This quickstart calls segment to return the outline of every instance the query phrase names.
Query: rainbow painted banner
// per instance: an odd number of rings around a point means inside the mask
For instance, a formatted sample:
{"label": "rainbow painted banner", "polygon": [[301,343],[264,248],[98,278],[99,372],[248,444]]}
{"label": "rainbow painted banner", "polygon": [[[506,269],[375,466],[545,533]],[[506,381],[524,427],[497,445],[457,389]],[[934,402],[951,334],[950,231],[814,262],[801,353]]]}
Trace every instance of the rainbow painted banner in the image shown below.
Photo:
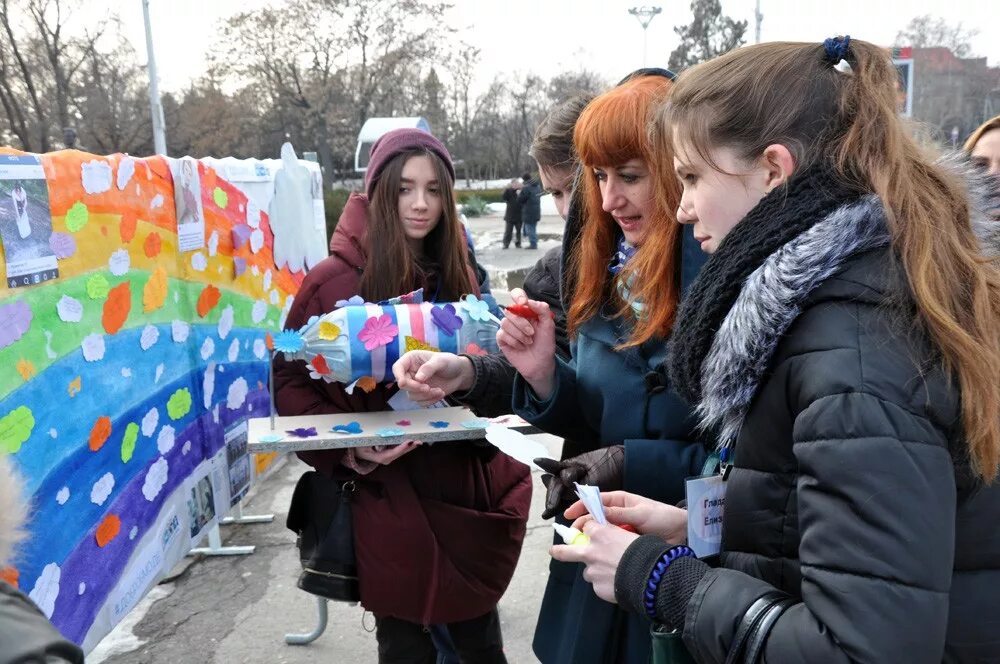
{"label": "rainbow painted banner", "polygon": [[[235,502],[248,481],[249,466],[234,470],[240,458],[246,464],[246,418],[268,412],[266,332],[278,330],[305,273],[276,267],[273,250],[276,239],[266,212],[200,161],[92,155],[70,150],[35,157],[0,148],[0,229],[3,233],[5,280],[0,286],[0,454],[10,454],[25,477],[33,505],[30,538],[13,568],[3,570],[3,577],[27,592],[65,636],[90,650]],[[185,215],[203,221],[203,237],[182,228],[180,236],[192,250],[180,252],[174,181],[187,161]],[[273,457],[257,456],[254,461],[258,474]],[[42,165],[37,179],[30,179],[31,162]]]}

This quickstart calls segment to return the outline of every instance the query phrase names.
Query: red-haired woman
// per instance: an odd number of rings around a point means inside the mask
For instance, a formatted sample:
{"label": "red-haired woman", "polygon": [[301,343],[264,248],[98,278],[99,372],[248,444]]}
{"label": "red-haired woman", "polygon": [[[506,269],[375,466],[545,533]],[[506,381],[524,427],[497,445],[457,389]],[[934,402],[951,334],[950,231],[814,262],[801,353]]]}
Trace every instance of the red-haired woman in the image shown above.
{"label": "red-haired woman", "polygon": [[[555,359],[554,326],[545,304],[528,300],[522,291],[514,290],[514,301],[530,306],[540,317],[536,323],[508,314],[497,337],[502,349],[519,374],[514,387],[514,411],[546,431],[575,440],[597,440],[602,447],[561,462],[548,479],[550,513],[572,495],[572,481],[599,485],[603,490],[626,489],[670,503],[683,499],[684,478],[699,473],[706,453],[696,437],[691,411],[668,387],[661,367],[685,277],[692,278],[702,258],[697,251],[695,265],[682,261],[682,230],[672,214],[680,197],[672,174],[664,185],[650,166],[654,163],[646,130],[652,109],[666,98],[671,84],[665,76],[640,76],[592,100],[576,124],[574,141],[582,166],[583,229],[569,268],[575,272],[575,290],[567,305],[573,357],[569,363]],[[595,597],[579,566],[553,562],[532,647],[542,663],[647,662],[650,650],[649,623]]]}
{"label": "red-haired woman", "polygon": [[[319,471],[338,480],[354,479],[356,490],[352,509],[361,604],[376,615],[380,662],[434,663],[436,655],[427,626],[445,624],[461,662],[505,663],[496,604],[509,583],[521,549],[531,492],[528,468],[487,445],[406,443],[379,451],[370,448],[305,452],[299,456]],[[296,330],[312,317],[334,310],[337,302],[359,294],[367,301],[380,301],[422,288],[428,300],[456,301],[465,293],[479,293],[453,198],[454,170],[445,146],[425,131],[406,129],[390,132],[374,144],[366,177],[367,195],[351,195],[331,240],[331,255],[307,274],[285,326]],[[349,395],[342,385],[311,379],[304,364],[275,360],[276,407],[282,415],[378,411],[385,410],[396,389],[380,384],[370,394],[358,389]]]}

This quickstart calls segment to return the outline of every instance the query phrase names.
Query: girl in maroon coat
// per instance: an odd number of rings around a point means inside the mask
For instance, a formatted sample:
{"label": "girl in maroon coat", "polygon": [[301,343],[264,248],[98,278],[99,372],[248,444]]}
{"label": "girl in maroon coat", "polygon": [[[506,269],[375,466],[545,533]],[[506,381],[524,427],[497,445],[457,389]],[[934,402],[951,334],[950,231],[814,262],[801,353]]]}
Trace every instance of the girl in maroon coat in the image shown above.
{"label": "girl in maroon coat", "polygon": [[[512,576],[520,552],[530,500],[531,482],[528,468],[483,443],[443,443],[432,445],[409,442],[392,447],[303,452],[300,457],[323,474],[356,482],[353,517],[361,603],[376,616],[380,663],[435,663],[436,654],[427,626],[445,623],[461,662],[505,663],[496,606]],[[308,273],[287,319],[286,328],[299,329],[310,317],[333,311],[337,302],[358,295],[374,303],[422,288],[427,300],[454,302],[467,293],[480,294],[468,255],[453,196],[454,170],[447,148],[430,134],[413,128],[391,131],[374,144],[366,177],[367,196],[356,194],[350,197],[331,240],[331,255]],[[311,379],[304,363],[275,360],[276,405],[280,415],[383,411],[398,388],[383,384],[368,393],[359,388],[348,394],[342,385]]]}

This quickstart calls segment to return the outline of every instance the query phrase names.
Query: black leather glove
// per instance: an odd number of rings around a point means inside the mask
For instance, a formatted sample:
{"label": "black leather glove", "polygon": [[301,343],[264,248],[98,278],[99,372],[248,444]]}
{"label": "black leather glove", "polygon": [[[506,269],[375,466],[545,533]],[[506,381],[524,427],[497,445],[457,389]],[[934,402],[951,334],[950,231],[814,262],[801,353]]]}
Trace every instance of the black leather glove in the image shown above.
{"label": "black leather glove", "polygon": [[619,444],[584,453],[561,461],[544,458],[535,459],[534,463],[546,472],[541,479],[547,490],[545,509],[542,514],[542,519],[549,519],[560,513],[576,500],[574,483],[598,486],[603,492],[622,489],[625,459],[624,445]]}

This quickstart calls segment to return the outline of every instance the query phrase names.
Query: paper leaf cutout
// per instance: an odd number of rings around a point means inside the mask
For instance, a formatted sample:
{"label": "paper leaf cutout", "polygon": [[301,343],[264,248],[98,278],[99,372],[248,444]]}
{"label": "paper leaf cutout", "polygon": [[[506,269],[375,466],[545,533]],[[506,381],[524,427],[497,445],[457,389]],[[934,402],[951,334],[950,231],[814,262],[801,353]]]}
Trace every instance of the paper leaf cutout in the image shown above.
{"label": "paper leaf cutout", "polygon": [[282,436],[279,434],[267,434],[260,436],[259,440],[263,443],[274,443],[278,442],[282,440]]}
{"label": "paper leaf cutout", "polygon": [[32,411],[26,406],[20,406],[0,419],[0,452],[12,454],[18,452],[22,446],[30,437],[35,424],[35,420]]}
{"label": "paper leaf cutout", "polygon": [[119,226],[119,232],[121,240],[124,244],[130,243],[136,234],[137,226],[137,216],[131,211],[126,211],[121,215]]}
{"label": "paper leaf cutout", "polygon": [[191,258],[191,266],[195,271],[202,272],[206,270],[208,265],[207,259],[202,252],[198,251],[193,254]]}
{"label": "paper leaf cutout", "polygon": [[366,393],[370,393],[376,388],[377,384],[373,376],[364,376],[355,381],[357,387]]}
{"label": "paper leaf cutout", "polygon": [[318,435],[317,431],[315,427],[311,427],[307,428],[298,428],[291,430],[286,431],[286,433],[292,436],[299,438],[304,438],[315,437]]}
{"label": "paper leaf cutout", "polygon": [[16,369],[24,381],[28,381],[38,373],[33,363],[29,360],[22,358],[16,363]]}
{"label": "paper leaf cutout", "polygon": [[115,538],[119,534],[121,526],[121,522],[119,517],[113,514],[105,517],[97,528],[95,534],[95,539],[99,547],[103,548]]}
{"label": "paper leaf cutout", "polygon": [[112,173],[110,164],[102,160],[93,160],[82,164],[81,169],[81,177],[84,190],[89,194],[97,194],[105,192],[111,188],[112,180]]}
{"label": "paper leaf cutout", "polygon": [[264,247],[264,237],[263,232],[259,229],[252,231],[250,235],[250,244],[251,252],[255,254],[259,252]]}
{"label": "paper leaf cutout", "polygon": [[484,322],[490,321],[492,317],[490,313],[488,304],[471,293],[464,298],[464,306],[470,319],[475,321]]}
{"label": "paper leaf cutout", "polygon": [[207,285],[202,291],[197,301],[196,311],[200,317],[205,317],[219,302],[221,298],[221,293],[219,289],[212,285]]}
{"label": "paper leaf cutout", "polygon": [[461,424],[462,427],[468,429],[484,429],[488,427],[491,423],[488,419],[473,419],[471,420],[463,421]]}
{"label": "paper leaf cutout", "polygon": [[422,350],[434,352],[440,352],[439,348],[430,345],[412,336],[405,336],[405,349],[407,353],[414,350]]}
{"label": "paper leaf cutout", "polygon": [[145,255],[149,258],[154,258],[160,253],[162,246],[162,242],[159,234],[155,232],[151,232],[146,238],[143,246]]}
{"label": "paper leaf cutout", "polygon": [[33,317],[32,310],[27,303],[22,300],[10,304],[0,305],[0,349],[11,345],[23,337],[30,327]]}
{"label": "paper leaf cutout", "polygon": [[140,346],[144,352],[146,351],[156,344],[159,338],[159,330],[155,325],[147,324],[143,329],[140,338]]}
{"label": "paper leaf cutout", "polygon": [[283,330],[272,338],[273,347],[276,351],[287,354],[293,354],[301,351],[305,344],[305,340],[298,332],[291,330]]}
{"label": "paper leaf cutout", "polygon": [[220,339],[225,340],[232,330],[234,322],[234,310],[231,304],[224,308],[222,312],[218,323],[217,330]]}
{"label": "paper leaf cutout", "polygon": [[88,279],[86,289],[89,297],[96,300],[106,298],[110,290],[110,285],[107,279],[101,274],[95,274]]}
{"label": "paper leaf cutout", "polygon": [[133,456],[140,429],[139,425],[131,421],[127,426],[122,440],[120,453],[122,462],[126,463],[130,461]]}
{"label": "paper leaf cutout", "polygon": [[329,375],[331,372],[329,365],[323,355],[316,355],[312,360],[310,364],[315,372],[316,373],[321,376]]}
{"label": "paper leaf cutout", "polygon": [[446,421],[431,421],[429,423],[431,427],[436,428],[448,428],[450,424]]}
{"label": "paper leaf cutout", "polygon": [[402,429],[388,427],[380,429],[375,433],[380,437],[387,438],[403,436],[404,432]]}
{"label": "paper leaf cutout", "polygon": [[61,320],[68,323],[77,323],[82,319],[83,307],[79,301],[67,295],[62,295],[56,306],[58,315]]}
{"label": "paper leaf cutout", "polygon": [[331,428],[332,432],[351,435],[361,434],[363,431],[361,426],[357,421],[353,421],[345,425],[336,425]]}
{"label": "paper leaf cutout", "polygon": [[213,199],[216,205],[220,208],[225,209],[228,204],[228,196],[226,192],[220,187],[216,187],[213,192]]}
{"label": "paper leaf cutout", "polygon": [[232,230],[232,242],[235,250],[239,250],[249,242],[252,231],[252,229],[248,226],[240,224],[234,226]]}
{"label": "paper leaf cutout", "polygon": [[105,502],[112,492],[115,485],[115,479],[112,473],[108,472],[103,475],[92,487],[90,496],[91,500],[94,504],[101,505]]}
{"label": "paper leaf cutout", "polygon": [[128,271],[130,267],[130,256],[127,250],[123,249],[119,249],[111,254],[109,261],[109,271],[115,276],[124,276]]}
{"label": "paper leaf cutout", "polygon": [[105,302],[102,319],[103,327],[108,334],[115,334],[120,330],[126,321],[130,312],[131,304],[131,296],[130,283],[126,281],[111,289]]}
{"label": "paper leaf cutout", "polygon": [[392,319],[387,313],[377,317],[370,317],[365,323],[362,329],[358,334],[358,339],[364,343],[365,349],[369,352],[377,348],[388,345],[392,340],[398,336],[398,328],[392,321]]}
{"label": "paper leaf cutout", "polygon": [[399,426],[401,426],[406,427],[411,426],[411,421],[407,419],[403,419],[403,420],[398,421],[395,423]]}
{"label": "paper leaf cutout", "polygon": [[233,259],[234,263],[234,276],[238,278],[245,273],[246,269],[246,260],[240,257],[236,257]]}
{"label": "paper leaf cutout", "polygon": [[188,388],[181,388],[173,393],[167,403],[167,410],[169,417],[173,420],[177,420],[182,418],[190,411],[192,403],[192,398]]}
{"label": "paper leaf cutout", "polygon": [[318,331],[319,339],[331,341],[335,340],[341,336],[341,328],[335,324],[325,321],[320,323]]}
{"label": "paper leaf cutout", "polygon": [[457,315],[454,305],[449,303],[441,307],[434,306],[431,311],[431,315],[432,321],[441,332],[447,336],[453,337],[456,331],[462,327],[463,323],[462,319]]}
{"label": "paper leaf cutout", "polygon": [[20,572],[15,567],[10,566],[0,569],[0,581],[3,581],[15,588],[19,588],[19,580]]}
{"label": "paper leaf cutout", "polygon": [[82,389],[82,380],[81,376],[76,376],[69,384],[67,390],[68,394],[70,398],[74,398]]}
{"label": "paper leaf cutout", "polygon": [[78,232],[84,228],[88,222],[89,218],[89,211],[86,205],[82,201],[78,201],[70,207],[65,216],[65,222],[67,229],[74,233]]}
{"label": "paper leaf cutout", "polygon": [[466,347],[465,354],[469,355],[478,356],[485,356],[490,354],[472,341]]}
{"label": "paper leaf cutout", "polygon": [[111,435],[111,418],[106,415],[101,415],[90,430],[90,451],[95,452],[103,447]]}
{"label": "paper leaf cutout", "polygon": [[270,333],[266,333],[264,339],[267,350],[271,351],[275,351],[275,345],[274,338]]}
{"label": "paper leaf cutout", "polygon": [[146,283],[143,290],[143,309],[145,313],[149,313],[162,307],[165,303],[168,291],[168,278],[165,270],[162,266],[158,266],[153,272],[150,278]]}
{"label": "paper leaf cutout", "polygon": [[58,232],[52,232],[49,241],[50,248],[58,259],[65,259],[69,258],[75,254],[77,249],[76,242],[72,235]]}

